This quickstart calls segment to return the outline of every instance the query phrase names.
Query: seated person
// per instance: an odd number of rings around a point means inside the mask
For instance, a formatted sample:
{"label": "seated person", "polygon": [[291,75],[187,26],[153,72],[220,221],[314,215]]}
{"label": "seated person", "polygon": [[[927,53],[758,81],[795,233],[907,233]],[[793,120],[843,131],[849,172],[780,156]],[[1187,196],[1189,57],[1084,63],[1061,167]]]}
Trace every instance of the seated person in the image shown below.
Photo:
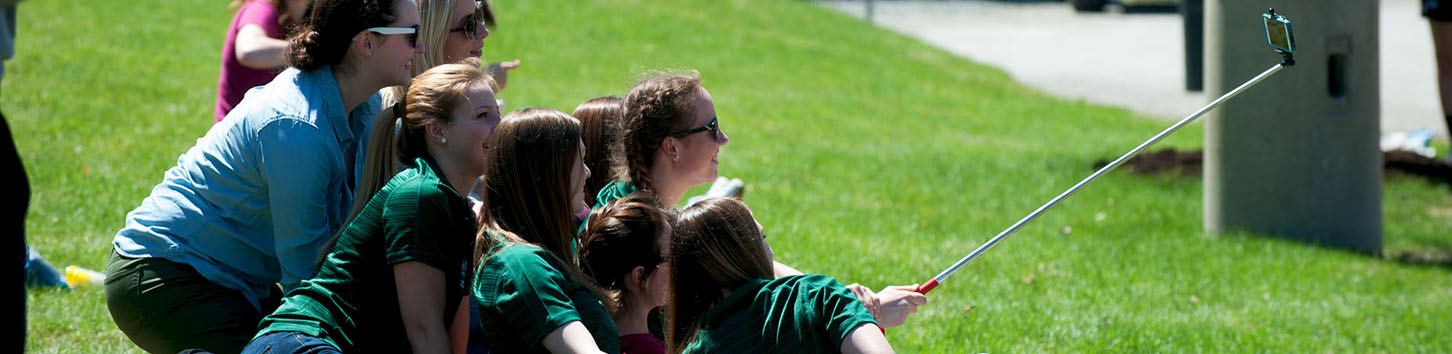
{"label": "seated person", "polygon": [[665,343],[650,332],[648,320],[652,310],[665,305],[669,264],[664,261],[670,234],[670,215],[654,206],[654,197],[644,193],[638,193],[609,203],[593,211],[582,235],[579,256],[584,272],[611,294],[617,306],[608,310],[619,329],[622,353],[665,353]]}
{"label": "seated person", "polygon": [[765,234],[744,203],[734,199],[713,197],[684,209],[674,225],[669,255],[671,291],[667,304],[667,342],[671,353],[812,352],[889,353],[893,351],[874,317],[848,288],[834,279],[821,275],[798,275],[773,278],[772,249],[765,243]]}

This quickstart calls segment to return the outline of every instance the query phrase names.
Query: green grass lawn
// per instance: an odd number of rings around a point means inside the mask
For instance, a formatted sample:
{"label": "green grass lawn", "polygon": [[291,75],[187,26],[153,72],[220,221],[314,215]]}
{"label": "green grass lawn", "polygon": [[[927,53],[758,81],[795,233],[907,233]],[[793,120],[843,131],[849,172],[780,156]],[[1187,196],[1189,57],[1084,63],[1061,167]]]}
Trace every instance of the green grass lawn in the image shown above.
{"label": "green grass lawn", "polygon": [[[696,69],[703,75],[731,141],[720,156],[722,174],[748,181],[746,199],[771,235],[778,259],[801,269],[875,287],[924,281],[1011,223],[1091,172],[1094,160],[1116,156],[1170,124],[1118,109],[1056,99],[1019,85],[1003,73],[803,1],[772,0],[608,1],[501,1],[495,5],[502,23],[485,45],[488,60],[524,59],[502,96],[511,108],[539,106],[568,110],[591,96],[620,95],[651,68]],[[1452,347],[1452,268],[1415,264],[1251,235],[1202,233],[1200,180],[1112,173],[1075,195],[942,285],[909,324],[888,334],[900,352],[1436,352]],[[55,0],[20,4],[17,56],[8,63],[0,104],[10,121],[33,188],[27,239],[54,264],[103,269],[112,236],[166,170],[211,125],[219,49],[229,17],[225,1],[99,1]],[[28,347],[35,352],[117,353],[138,351],[111,323],[100,288],[75,291],[30,290]],[[1452,254],[1452,188],[1412,179],[1388,181],[1384,191],[1386,253]],[[1161,143],[1161,147],[1200,147],[1202,130],[1194,124]]]}

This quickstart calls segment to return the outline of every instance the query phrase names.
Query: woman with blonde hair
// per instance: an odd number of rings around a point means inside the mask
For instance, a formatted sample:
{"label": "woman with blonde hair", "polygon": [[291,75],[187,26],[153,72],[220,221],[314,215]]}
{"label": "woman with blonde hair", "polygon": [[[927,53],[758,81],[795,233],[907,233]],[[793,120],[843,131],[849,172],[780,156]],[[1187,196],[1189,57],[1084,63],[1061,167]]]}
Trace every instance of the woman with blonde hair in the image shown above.
{"label": "woman with blonde hair", "polygon": [[437,66],[412,79],[406,97],[407,112],[392,152],[410,166],[377,192],[338,238],[317,274],[289,293],[278,310],[261,320],[259,333],[245,352],[305,352],[309,350],[439,353],[461,350],[461,338],[450,341],[448,328],[466,328],[469,315],[464,308],[472,242],[477,225],[463,194],[484,171],[485,144],[501,118],[493,94],[494,82],[478,69],[478,61]]}
{"label": "woman with blonde hair", "polygon": [[[415,75],[438,65],[460,62],[467,59],[479,59],[482,54],[483,41],[490,35],[490,28],[495,26],[496,20],[489,3],[483,0],[419,0],[420,25],[418,41],[427,49],[414,55],[412,70]],[[363,175],[359,183],[359,189],[365,191],[376,191],[396,173],[405,168],[402,161],[392,158],[387,144],[373,144],[368,147],[368,173]],[[403,112],[402,99],[405,87],[388,87],[380,91],[384,109],[378,113],[377,123],[370,134],[374,141],[391,141],[398,128],[397,119]],[[505,85],[508,71],[518,66],[517,60],[512,63],[496,63],[489,66],[488,72],[501,90]],[[354,214],[367,202],[367,194],[361,194],[352,208]]]}

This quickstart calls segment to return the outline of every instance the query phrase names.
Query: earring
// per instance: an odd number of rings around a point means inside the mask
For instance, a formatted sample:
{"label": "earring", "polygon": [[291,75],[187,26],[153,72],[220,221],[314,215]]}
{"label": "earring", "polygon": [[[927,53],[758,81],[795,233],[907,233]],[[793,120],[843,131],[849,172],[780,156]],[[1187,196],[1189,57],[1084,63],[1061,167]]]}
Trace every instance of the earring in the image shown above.
{"label": "earring", "polygon": [[442,144],[446,143],[447,139],[446,137],[441,137],[440,142]]}
{"label": "earring", "polygon": [[675,153],[671,153],[671,156],[674,160],[674,158],[678,158],[678,155]]}

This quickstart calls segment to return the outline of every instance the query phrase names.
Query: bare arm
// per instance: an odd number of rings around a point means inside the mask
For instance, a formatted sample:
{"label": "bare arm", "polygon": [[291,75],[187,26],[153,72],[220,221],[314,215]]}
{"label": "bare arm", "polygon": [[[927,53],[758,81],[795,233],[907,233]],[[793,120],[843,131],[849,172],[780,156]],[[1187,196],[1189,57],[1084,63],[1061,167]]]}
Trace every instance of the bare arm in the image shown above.
{"label": "bare arm", "polygon": [[553,331],[544,338],[544,347],[552,353],[560,354],[563,353],[603,353],[597,346],[591,334],[581,321],[572,321]]}
{"label": "bare arm", "polygon": [[775,277],[779,278],[787,276],[799,275],[803,275],[804,273],[794,268],[789,266],[773,260],[773,272]]}
{"label": "bare arm", "polygon": [[848,336],[841,344],[841,352],[845,354],[870,353],[895,353],[883,332],[879,327],[873,324],[865,324],[851,331]]}
{"label": "bare arm", "polygon": [[268,37],[265,32],[258,24],[248,24],[241,27],[236,35],[233,54],[238,62],[246,67],[259,70],[266,70],[286,66],[284,55],[288,44],[286,40]]}
{"label": "bare arm", "polygon": [[444,297],[444,273],[438,269],[421,262],[411,261],[393,265],[393,270],[401,315],[407,335],[414,353],[450,353],[450,343],[443,319]]}
{"label": "bare arm", "polygon": [[449,338],[454,354],[463,354],[467,353],[470,321],[471,320],[468,302],[470,299],[469,295],[461,298],[460,304],[453,321],[449,330]]}

